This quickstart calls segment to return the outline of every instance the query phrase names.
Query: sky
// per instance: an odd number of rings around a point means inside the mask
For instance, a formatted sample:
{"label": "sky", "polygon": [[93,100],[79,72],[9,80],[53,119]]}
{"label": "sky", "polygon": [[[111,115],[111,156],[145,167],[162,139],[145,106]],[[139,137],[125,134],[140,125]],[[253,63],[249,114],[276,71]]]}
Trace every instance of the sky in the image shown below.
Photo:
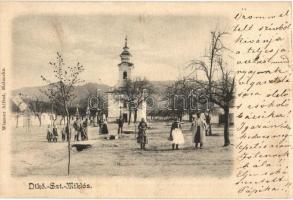
{"label": "sky", "polygon": [[16,18],[13,23],[13,49],[12,53],[13,59],[13,88],[16,88],[45,85],[39,76],[44,75],[49,78],[53,76],[53,71],[48,63],[56,58],[56,51],[61,52],[67,65],[74,65],[78,62],[84,65],[85,70],[80,77],[87,82],[103,83],[114,87],[118,80],[118,69],[117,65],[120,61],[119,55],[122,51],[125,37],[127,34],[129,50],[132,55],[131,61],[134,65],[133,76],[145,77],[150,80],[155,81],[174,80],[181,76],[185,73],[184,67],[193,59],[199,58],[204,55],[205,51],[209,46],[210,32],[216,30],[223,30],[225,31],[229,29],[229,21],[224,17],[215,15],[211,16],[185,15],[186,16],[162,15],[151,16],[139,15],[81,15],[77,16],[29,15]]}

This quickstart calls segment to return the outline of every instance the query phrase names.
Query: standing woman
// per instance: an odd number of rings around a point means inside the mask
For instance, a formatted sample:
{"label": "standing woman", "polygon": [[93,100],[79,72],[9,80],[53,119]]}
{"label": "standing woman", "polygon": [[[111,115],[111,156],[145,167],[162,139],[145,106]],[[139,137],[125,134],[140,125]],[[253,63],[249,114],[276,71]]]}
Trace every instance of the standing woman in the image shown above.
{"label": "standing woman", "polygon": [[102,124],[101,127],[101,134],[108,134],[109,133],[108,128],[107,122],[106,119],[104,119]]}
{"label": "standing woman", "polygon": [[62,129],[61,134],[62,132],[62,142],[64,142],[66,138],[66,134],[65,125]]}
{"label": "standing woman", "polygon": [[47,133],[47,141],[50,142],[51,142],[51,139],[53,134],[51,130],[51,126],[49,125],[48,124]]}
{"label": "standing woman", "polygon": [[148,142],[147,133],[146,131],[147,127],[147,123],[146,123],[144,118],[142,118],[138,126],[138,131],[139,129],[138,134],[137,141],[140,145],[141,149],[145,149],[145,146]]}
{"label": "standing woman", "polygon": [[178,119],[177,117],[176,119],[172,124],[170,133],[169,140],[172,141],[172,149],[174,150],[176,146],[176,150],[180,149],[179,148],[179,145],[184,144],[184,137],[182,132],[182,128],[179,120]]}
{"label": "standing woman", "polygon": [[73,129],[74,131],[73,136],[74,134],[74,139],[75,141],[79,141],[79,128],[78,119],[77,117],[73,124]]}
{"label": "standing woman", "polygon": [[202,149],[205,141],[205,137],[206,131],[205,132],[206,126],[206,125],[205,121],[201,118],[200,113],[197,113],[197,117],[194,122],[193,125],[193,129],[192,127],[193,133],[193,143],[195,143],[195,148],[198,148],[198,144],[200,144],[200,149]]}
{"label": "standing woman", "polygon": [[83,140],[88,140],[88,127],[87,129],[88,123],[88,119],[87,118],[83,121],[82,126],[82,137],[81,135],[82,139]]}

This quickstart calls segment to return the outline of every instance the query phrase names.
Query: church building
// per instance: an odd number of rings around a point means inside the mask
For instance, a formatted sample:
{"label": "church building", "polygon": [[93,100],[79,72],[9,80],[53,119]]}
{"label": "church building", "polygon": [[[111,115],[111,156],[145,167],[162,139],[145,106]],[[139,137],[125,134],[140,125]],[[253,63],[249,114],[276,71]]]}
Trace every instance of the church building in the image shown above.
{"label": "church building", "polygon": [[[122,53],[120,55],[121,62],[118,65],[118,76],[119,74],[118,82],[114,87],[109,90],[108,95],[108,121],[115,121],[121,116],[124,120],[125,122],[129,120],[129,110],[127,102],[122,100],[126,98],[120,95],[120,96],[113,91],[121,90],[125,87],[126,83],[127,80],[131,80],[132,76],[132,72],[134,68],[134,64],[130,61],[131,56],[127,42],[127,38],[125,38],[125,42]],[[141,120],[139,119],[144,118],[146,119],[146,104],[144,101],[139,107],[137,113],[137,120]],[[131,119],[132,122],[134,119],[134,112],[132,112]]]}

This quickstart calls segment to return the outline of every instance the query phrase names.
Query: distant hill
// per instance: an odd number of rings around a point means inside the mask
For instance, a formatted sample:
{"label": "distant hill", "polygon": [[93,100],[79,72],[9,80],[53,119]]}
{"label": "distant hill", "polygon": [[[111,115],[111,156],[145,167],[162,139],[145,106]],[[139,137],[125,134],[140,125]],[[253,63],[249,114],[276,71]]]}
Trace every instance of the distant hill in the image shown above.
{"label": "distant hill", "polygon": [[44,99],[46,99],[45,95],[41,93],[41,90],[44,90],[49,87],[45,85],[43,86],[29,87],[25,87],[13,90],[12,91],[12,96],[15,96],[20,94],[29,96],[30,97],[38,97],[43,100]]}
{"label": "distant hill", "polygon": [[156,95],[159,95],[165,92],[165,89],[175,81],[151,81],[151,82],[154,86],[156,93]]}
{"label": "distant hill", "polygon": [[165,86],[166,87],[173,83],[175,81],[169,80],[167,81],[149,81],[156,86]]}
{"label": "distant hill", "polygon": [[[89,95],[94,95],[97,93],[97,89],[101,89],[100,90],[99,92],[103,93],[107,92],[110,87],[110,86],[104,84],[92,83],[86,83],[86,84],[79,86],[78,85],[75,89],[75,93],[77,97],[77,98],[72,102],[76,104],[80,102],[80,101],[84,101],[84,99],[87,99]],[[40,91],[44,90],[43,91],[47,90],[49,86],[47,85],[43,86],[31,87],[26,87],[18,89],[12,91],[12,96],[15,96],[21,93],[29,98],[32,98],[37,97],[43,101],[49,101],[47,97]]]}
{"label": "distant hill", "polygon": [[[97,91],[97,89],[101,89],[98,91],[102,94],[108,91],[111,87],[105,84],[92,83],[90,82],[83,85],[77,86],[75,89],[75,93],[77,97],[73,102],[75,104],[80,103],[78,102],[83,102],[87,99],[90,94],[95,95]],[[29,87],[25,87],[18,89],[12,91],[12,96],[15,96],[21,93],[29,98],[32,98],[37,97],[42,100],[44,101],[48,101],[48,98],[40,91],[45,90],[50,86],[46,85],[45,85],[43,86]],[[151,81],[155,88],[155,90],[157,94],[155,95],[159,95],[162,94],[168,85],[172,84],[173,81]]]}

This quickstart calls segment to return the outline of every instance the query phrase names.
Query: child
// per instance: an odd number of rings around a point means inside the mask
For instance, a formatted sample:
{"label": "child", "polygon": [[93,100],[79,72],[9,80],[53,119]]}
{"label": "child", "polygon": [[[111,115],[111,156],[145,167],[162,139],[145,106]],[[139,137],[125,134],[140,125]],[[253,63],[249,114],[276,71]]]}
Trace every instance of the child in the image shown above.
{"label": "child", "polygon": [[181,125],[178,119],[176,119],[172,124],[170,134],[169,140],[173,141],[172,142],[172,149],[175,150],[175,146],[177,151],[179,149],[179,145],[180,145],[184,144],[185,140],[184,142],[184,138],[181,128],[182,130]]}

